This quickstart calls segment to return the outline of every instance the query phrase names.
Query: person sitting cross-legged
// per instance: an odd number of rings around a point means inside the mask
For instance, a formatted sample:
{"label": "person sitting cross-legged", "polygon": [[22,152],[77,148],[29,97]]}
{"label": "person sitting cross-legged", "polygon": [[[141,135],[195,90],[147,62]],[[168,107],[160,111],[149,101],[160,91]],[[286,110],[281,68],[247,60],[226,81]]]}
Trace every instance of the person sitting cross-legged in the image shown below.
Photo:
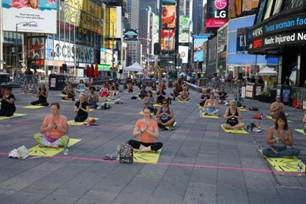
{"label": "person sitting cross-legged", "polygon": [[278,117],[275,122],[274,127],[270,127],[267,132],[267,143],[270,147],[263,149],[263,154],[268,157],[277,157],[294,156],[298,156],[300,152],[301,151],[293,147],[293,137],[292,130],[288,128],[288,124],[287,119],[284,113],[280,113]]}
{"label": "person sitting cross-legged", "polygon": [[63,147],[67,146],[69,141],[69,137],[67,136],[68,130],[67,118],[64,116],[60,114],[60,107],[59,103],[51,103],[50,108],[51,114],[45,117],[43,121],[42,125],[40,129],[40,133],[34,135],[34,139],[37,144],[42,146],[55,147]]}
{"label": "person sitting cross-legged", "polygon": [[163,144],[160,142],[156,142],[159,138],[159,132],[158,125],[156,121],[152,116],[150,110],[146,106],[143,110],[144,114],[144,118],[137,121],[133,130],[133,136],[138,139],[136,140],[129,140],[128,143],[130,145],[135,149],[137,149],[141,151],[157,151],[162,148]]}
{"label": "person sitting cross-legged", "polygon": [[272,117],[274,119],[278,118],[279,114],[281,113],[285,113],[285,106],[281,101],[281,100],[280,96],[276,96],[276,98],[275,102],[272,103],[270,107],[270,111],[269,113]]}
{"label": "person sitting cross-legged", "polygon": [[90,87],[89,90],[88,105],[88,107],[92,109],[96,109],[98,107],[99,97],[95,92],[95,87]]}
{"label": "person sitting cross-legged", "polygon": [[156,116],[158,123],[158,125],[160,128],[165,130],[172,129],[175,123],[175,119],[174,112],[170,109],[169,104],[167,99],[164,99],[162,102],[162,107],[158,109]]}
{"label": "person sitting cross-legged", "polygon": [[224,117],[226,119],[226,123],[222,125],[226,129],[235,129],[240,130],[238,129],[243,129],[245,125],[244,124],[244,123],[239,122],[240,117],[241,119],[241,114],[239,110],[236,105],[236,103],[235,101],[231,101],[225,112]]}
{"label": "person sitting cross-legged", "polygon": [[47,106],[50,104],[47,101],[48,94],[47,90],[45,86],[45,84],[43,84],[39,87],[38,92],[38,100],[31,102],[31,105],[36,105]]}
{"label": "person sitting cross-legged", "polygon": [[189,95],[188,89],[185,85],[183,88],[183,91],[180,92],[178,97],[176,98],[180,101],[189,101],[190,100]]}
{"label": "person sitting cross-legged", "polygon": [[211,93],[209,99],[206,100],[204,106],[204,113],[208,115],[215,115],[220,111],[217,108],[218,102],[213,93]]}

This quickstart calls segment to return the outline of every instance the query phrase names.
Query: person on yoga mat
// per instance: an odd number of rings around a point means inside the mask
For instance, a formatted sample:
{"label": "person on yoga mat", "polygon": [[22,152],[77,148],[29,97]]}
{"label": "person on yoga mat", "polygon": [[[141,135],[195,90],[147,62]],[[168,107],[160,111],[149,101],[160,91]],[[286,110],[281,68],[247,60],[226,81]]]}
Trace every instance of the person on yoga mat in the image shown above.
{"label": "person on yoga mat", "polygon": [[211,115],[215,115],[217,114],[219,110],[217,108],[218,102],[214,94],[215,93],[211,93],[209,97],[209,99],[207,99],[204,105],[204,114]]}
{"label": "person on yoga mat", "polygon": [[87,125],[94,125],[95,121],[95,119],[90,117],[88,117],[89,108],[88,104],[87,97],[85,94],[81,93],[80,95],[79,102],[78,100],[75,104],[75,107],[74,112],[76,112],[77,113],[74,119],[75,122],[87,122]]}
{"label": "person on yoga mat", "polygon": [[284,113],[280,113],[278,117],[275,121],[274,127],[272,127],[268,128],[266,141],[267,143],[270,147],[263,149],[263,154],[268,157],[277,157],[294,156],[298,156],[300,152],[301,151],[293,147],[293,137],[292,130],[288,127],[288,123],[286,115]]}
{"label": "person on yoga mat", "polygon": [[128,143],[130,145],[135,149],[137,149],[141,151],[157,151],[162,148],[163,144],[160,142],[156,142],[157,139],[159,139],[159,132],[158,125],[155,119],[153,119],[149,108],[145,107],[143,110],[144,114],[144,118],[137,121],[133,130],[133,136],[138,139],[136,140],[129,140]]}
{"label": "person on yoga mat", "polygon": [[69,141],[69,137],[67,136],[68,130],[67,118],[64,116],[60,114],[60,107],[59,103],[52,103],[50,106],[50,110],[51,114],[45,117],[43,121],[42,125],[40,129],[40,133],[38,133],[34,135],[34,139],[37,144],[42,146],[53,147],[63,147],[67,146]]}
{"label": "person on yoga mat", "polygon": [[75,99],[75,94],[74,89],[71,83],[68,83],[65,87],[62,93],[66,95],[67,96],[62,97],[63,100],[70,100],[70,98],[73,102]]}
{"label": "person on yoga mat", "polygon": [[185,86],[184,86],[182,91],[180,92],[178,97],[177,97],[179,101],[189,101],[190,100],[189,95],[188,88]]}
{"label": "person on yoga mat", "polygon": [[89,108],[94,109],[96,109],[98,107],[99,97],[95,92],[95,87],[90,87],[89,90],[88,104]]}
{"label": "person on yoga mat", "polygon": [[238,129],[243,129],[245,125],[244,123],[240,123],[239,120],[241,118],[241,114],[239,110],[236,105],[236,103],[235,101],[231,101],[225,112],[224,117],[226,119],[226,123],[223,124],[223,127],[226,129],[235,129],[240,130]]}
{"label": "person on yoga mat", "polygon": [[285,113],[285,107],[283,103],[282,104],[280,96],[276,96],[276,101],[272,103],[270,107],[270,111],[269,113],[272,117],[274,119],[278,118],[279,114],[281,113]]}
{"label": "person on yoga mat", "polygon": [[144,97],[144,105],[149,108],[151,112],[154,112],[155,110],[154,106],[153,106],[155,102],[155,99],[154,99],[152,91],[148,91],[146,97]]}
{"label": "person on yoga mat", "polygon": [[4,90],[4,91],[1,102],[0,115],[1,116],[12,117],[16,110],[15,101],[15,97],[12,93],[12,88],[8,87],[7,86]]}
{"label": "person on yoga mat", "polygon": [[211,93],[210,89],[202,89],[202,91],[201,100],[199,104],[202,108],[203,107],[207,99],[209,99]]}
{"label": "person on yoga mat", "polygon": [[47,99],[48,95],[47,90],[45,86],[45,84],[43,84],[39,87],[38,92],[38,100],[36,101],[31,102],[31,105],[36,105],[47,106],[50,104],[47,101]]}
{"label": "person on yoga mat", "polygon": [[156,116],[158,123],[158,125],[161,129],[166,130],[171,130],[173,128],[175,121],[175,119],[174,112],[170,109],[169,104],[167,99],[164,99],[162,103],[162,107],[158,109]]}

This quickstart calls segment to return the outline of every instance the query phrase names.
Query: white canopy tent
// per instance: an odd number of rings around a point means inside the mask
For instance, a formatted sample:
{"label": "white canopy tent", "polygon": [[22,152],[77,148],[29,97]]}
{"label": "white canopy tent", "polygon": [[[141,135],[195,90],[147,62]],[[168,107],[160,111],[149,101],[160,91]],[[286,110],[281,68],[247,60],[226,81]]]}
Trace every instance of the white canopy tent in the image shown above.
{"label": "white canopy tent", "polygon": [[276,76],[277,74],[277,72],[273,69],[275,68],[266,67],[264,68],[260,71],[258,73],[259,76]]}
{"label": "white canopy tent", "polygon": [[144,69],[138,62],[135,62],[135,63],[127,67],[123,68],[124,71],[130,71],[139,72],[143,72],[143,68]]}

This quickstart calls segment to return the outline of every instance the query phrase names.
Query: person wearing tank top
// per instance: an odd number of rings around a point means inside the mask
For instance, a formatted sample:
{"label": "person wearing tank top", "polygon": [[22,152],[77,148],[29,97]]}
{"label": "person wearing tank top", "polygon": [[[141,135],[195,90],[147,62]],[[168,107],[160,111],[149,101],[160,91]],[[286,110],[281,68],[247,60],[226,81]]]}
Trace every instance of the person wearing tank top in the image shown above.
{"label": "person wearing tank top", "polygon": [[164,99],[162,102],[162,106],[157,112],[156,116],[158,121],[158,125],[161,129],[166,130],[172,128],[175,122],[175,117],[173,111],[169,108],[169,104],[167,99]]}
{"label": "person wearing tank top", "polygon": [[244,123],[239,122],[239,120],[241,117],[240,111],[239,110],[236,105],[236,103],[235,101],[231,101],[225,112],[224,117],[226,119],[226,123],[223,124],[223,127],[226,129],[243,129],[245,125]]}
{"label": "person wearing tank top", "polygon": [[275,122],[274,127],[270,127],[267,132],[267,137],[266,141],[269,146],[269,147],[263,149],[263,154],[268,157],[279,157],[294,156],[298,156],[300,152],[301,151],[293,147],[293,139],[292,130],[288,128],[288,124],[287,119],[284,113],[280,113],[278,117]]}

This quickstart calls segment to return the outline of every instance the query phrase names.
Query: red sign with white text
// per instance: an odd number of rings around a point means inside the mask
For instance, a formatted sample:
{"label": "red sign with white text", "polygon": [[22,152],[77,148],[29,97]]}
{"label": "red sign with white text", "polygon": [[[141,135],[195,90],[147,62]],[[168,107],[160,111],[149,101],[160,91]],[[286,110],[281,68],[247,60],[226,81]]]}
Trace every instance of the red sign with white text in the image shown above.
{"label": "red sign with white text", "polygon": [[228,19],[223,19],[209,18],[210,19],[206,19],[205,22],[205,27],[210,28],[219,28],[226,24],[227,20]]}

